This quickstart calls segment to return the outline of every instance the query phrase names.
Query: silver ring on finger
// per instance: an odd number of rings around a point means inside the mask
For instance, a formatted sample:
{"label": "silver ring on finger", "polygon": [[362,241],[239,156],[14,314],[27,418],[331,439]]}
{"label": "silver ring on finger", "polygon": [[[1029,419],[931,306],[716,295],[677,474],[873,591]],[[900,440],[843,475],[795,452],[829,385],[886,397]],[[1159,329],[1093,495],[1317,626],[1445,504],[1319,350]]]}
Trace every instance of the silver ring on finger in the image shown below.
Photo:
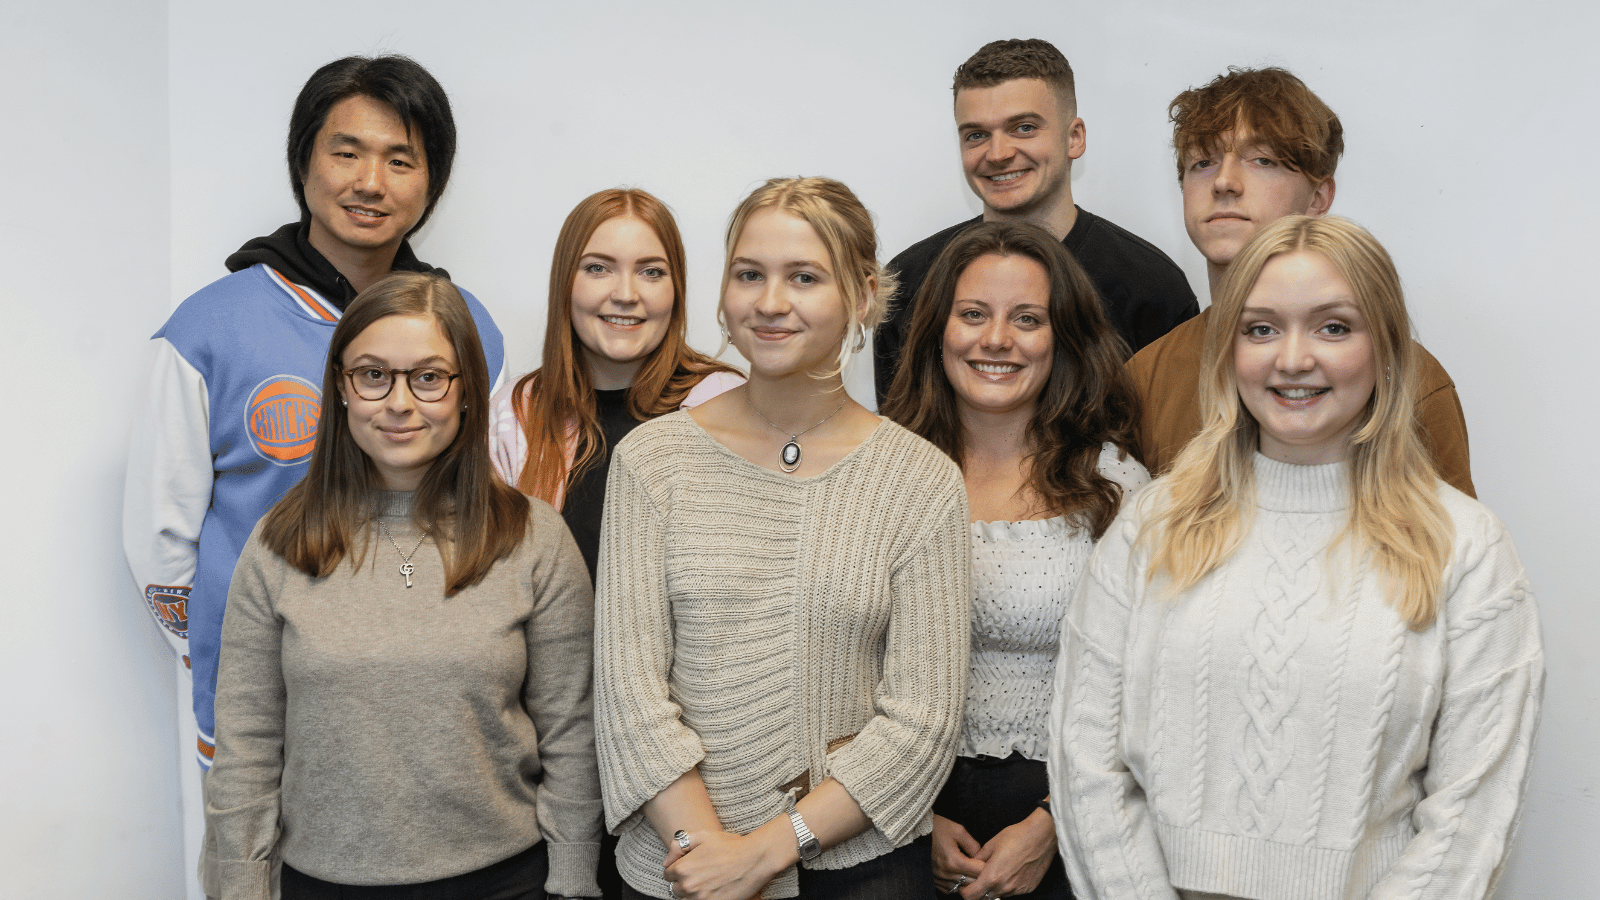
{"label": "silver ring on finger", "polygon": [[680,850],[686,852],[690,850],[691,846],[691,840],[686,831],[679,829],[674,834],[674,838]]}

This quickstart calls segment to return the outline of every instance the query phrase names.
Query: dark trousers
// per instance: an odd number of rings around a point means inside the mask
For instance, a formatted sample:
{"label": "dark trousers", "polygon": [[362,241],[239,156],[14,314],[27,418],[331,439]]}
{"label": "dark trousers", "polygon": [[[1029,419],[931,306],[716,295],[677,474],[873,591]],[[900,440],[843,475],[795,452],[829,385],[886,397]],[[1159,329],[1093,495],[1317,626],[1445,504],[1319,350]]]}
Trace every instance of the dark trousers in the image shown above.
{"label": "dark trousers", "polygon": [[616,851],[619,838],[605,831],[602,836],[597,875],[597,881],[602,893],[603,900],[622,900],[623,883],[616,862]]}
{"label": "dark trousers", "polygon": [[[931,864],[931,837],[925,836],[905,846],[878,857],[844,869],[830,870],[807,869],[803,864],[799,870],[800,900],[925,900],[934,890]],[[622,887],[622,900],[651,900],[625,883]]]}
{"label": "dark trousers", "polygon": [[401,885],[354,886],[328,882],[300,872],[285,863],[282,867],[282,900],[546,900],[544,886],[548,873],[547,850],[542,842],[514,856],[478,870],[431,882]]}
{"label": "dark trousers", "polygon": [[[1002,759],[987,757],[958,757],[950,777],[933,806],[936,813],[960,824],[981,844],[989,841],[1001,830],[1026,818],[1037,808],[1037,803],[1050,793],[1045,762],[1025,759],[1018,753]],[[1034,892],[1012,896],[1017,900],[1071,900],[1072,896],[1059,851]]]}

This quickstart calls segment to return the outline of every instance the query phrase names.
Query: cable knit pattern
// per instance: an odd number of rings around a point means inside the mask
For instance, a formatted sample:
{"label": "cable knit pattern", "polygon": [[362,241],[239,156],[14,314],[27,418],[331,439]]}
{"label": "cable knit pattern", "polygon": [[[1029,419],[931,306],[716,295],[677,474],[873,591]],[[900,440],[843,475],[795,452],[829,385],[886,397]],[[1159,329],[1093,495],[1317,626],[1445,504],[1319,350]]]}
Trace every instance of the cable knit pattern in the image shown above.
{"label": "cable knit pattern", "polygon": [[[929,444],[887,420],[843,460],[813,478],[793,478],[755,465],[728,451],[681,411],[642,425],[618,445],[610,475],[601,545],[596,636],[596,717],[608,825],[619,834],[618,867],[631,886],[652,897],[669,896],[661,866],[666,852],[639,807],[697,765],[725,829],[746,833],[788,809],[781,786],[807,771],[812,787],[831,775],[855,798],[874,827],[826,851],[807,866],[838,869],[877,857],[931,830],[930,807],[954,760],[968,665],[970,547],[965,492],[956,465]],[[799,885],[792,869],[768,884],[766,897],[795,897]],[[852,735],[855,740],[829,754],[828,741]]]}
{"label": "cable knit pattern", "polygon": [[1206,779],[1206,757],[1210,743],[1209,733],[1211,680],[1210,676],[1213,640],[1221,599],[1221,582],[1214,582],[1204,594],[1198,660],[1194,675],[1192,731],[1193,736],[1188,788],[1189,798],[1182,823],[1190,827],[1197,825],[1204,807]]}
{"label": "cable knit pattern", "polygon": [[1303,681],[1298,654],[1305,643],[1307,624],[1301,614],[1318,587],[1314,561],[1323,542],[1309,543],[1285,514],[1270,516],[1271,541],[1266,545],[1267,569],[1253,626],[1241,636],[1249,652],[1241,662],[1242,672],[1237,684],[1243,745],[1235,757],[1234,830],[1258,839],[1274,839],[1283,823],[1288,801],[1284,776],[1294,760],[1299,722],[1290,713],[1300,701]]}
{"label": "cable knit pattern", "polygon": [[1141,522],[1167,500],[1159,480],[1124,512],[1097,548],[1066,619],[1051,722],[1050,773],[1064,860],[1076,892],[1082,898],[1192,898],[1213,895],[1269,900],[1481,900],[1491,892],[1505,859],[1523,796],[1543,685],[1543,662],[1537,614],[1520,562],[1502,525],[1483,506],[1441,483],[1441,498],[1456,530],[1438,621],[1423,630],[1409,630],[1385,601],[1387,581],[1345,544],[1329,547],[1346,520],[1349,492],[1344,464],[1301,468],[1256,456],[1256,508],[1243,544],[1224,564],[1177,598],[1164,597],[1162,581],[1147,582],[1148,551],[1132,547]]}
{"label": "cable knit pattern", "polygon": [[[1047,751],[1049,696],[1060,644],[1060,629],[1069,598],[1094,546],[1089,532],[1064,516],[1041,520],[971,523],[972,556],[972,636],[969,679],[959,756],[1005,758],[1015,751],[1030,760],[1043,760]],[[1142,465],[1130,455],[1122,459],[1115,444],[1105,443],[1097,463],[1097,472],[1121,486],[1125,499],[1150,481]]]}
{"label": "cable knit pattern", "polygon": [[[1323,719],[1318,757],[1316,761],[1316,777],[1311,790],[1304,828],[1296,841],[1303,844],[1313,841],[1322,823],[1323,802],[1337,736],[1341,693],[1345,665],[1348,659],[1349,641],[1359,604],[1355,598],[1347,595],[1340,599],[1345,612],[1337,622],[1336,634],[1340,636],[1332,668],[1327,679],[1322,704]],[[1360,584],[1365,580],[1366,568],[1364,562],[1353,583]]]}

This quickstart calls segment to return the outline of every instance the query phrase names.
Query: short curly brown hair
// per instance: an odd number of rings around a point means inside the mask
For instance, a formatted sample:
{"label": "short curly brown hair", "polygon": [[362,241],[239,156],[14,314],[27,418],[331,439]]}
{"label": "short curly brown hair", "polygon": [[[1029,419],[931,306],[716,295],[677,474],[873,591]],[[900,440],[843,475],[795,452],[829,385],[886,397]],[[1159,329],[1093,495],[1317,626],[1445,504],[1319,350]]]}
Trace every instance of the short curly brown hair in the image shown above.
{"label": "short curly brown hair", "polygon": [[1344,147],[1342,126],[1337,115],[1295,75],[1279,67],[1253,69],[1233,67],[1201,88],[1191,88],[1178,95],[1169,106],[1169,117],[1174,126],[1173,144],[1180,183],[1191,153],[1213,151],[1228,132],[1248,133],[1272,151],[1282,162],[1319,184],[1333,176]]}
{"label": "short curly brown hair", "polygon": [[1060,102],[1071,109],[1076,107],[1074,75],[1068,60],[1052,43],[1041,39],[1009,39],[987,43],[956,69],[951,90],[957,95],[963,89],[992,87],[1015,79],[1040,79],[1051,87]]}

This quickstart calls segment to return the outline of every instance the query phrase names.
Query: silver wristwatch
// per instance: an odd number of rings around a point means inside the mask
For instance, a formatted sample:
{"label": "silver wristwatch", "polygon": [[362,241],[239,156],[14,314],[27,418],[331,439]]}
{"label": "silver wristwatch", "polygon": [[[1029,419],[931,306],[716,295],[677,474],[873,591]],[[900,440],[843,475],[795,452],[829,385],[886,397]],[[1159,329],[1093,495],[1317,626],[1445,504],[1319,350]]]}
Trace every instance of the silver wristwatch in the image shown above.
{"label": "silver wristwatch", "polygon": [[819,856],[822,850],[819,842],[807,826],[797,809],[792,808],[788,813],[797,840],[799,856],[802,861],[809,861]]}

